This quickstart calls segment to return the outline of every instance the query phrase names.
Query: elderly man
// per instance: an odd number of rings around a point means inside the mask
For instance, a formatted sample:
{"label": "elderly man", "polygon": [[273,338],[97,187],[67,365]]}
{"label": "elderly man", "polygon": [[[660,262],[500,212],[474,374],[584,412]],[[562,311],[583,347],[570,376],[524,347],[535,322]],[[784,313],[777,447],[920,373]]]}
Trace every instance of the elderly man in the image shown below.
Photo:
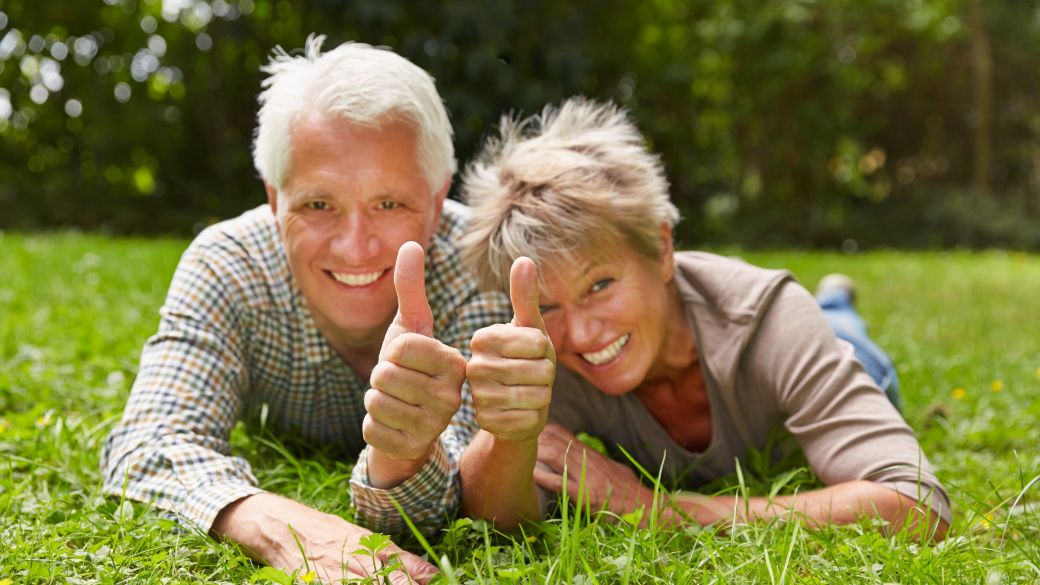
{"label": "elderly man", "polygon": [[[268,203],[203,231],[183,255],[164,304],[158,333],[148,341],[123,419],[107,439],[102,457],[106,492],[153,504],[212,534],[238,542],[258,558],[287,571],[304,566],[304,555],[323,580],[364,575],[373,569],[351,554],[368,531],[341,518],[259,489],[246,461],[230,455],[229,434],[236,423],[266,409],[268,426],[295,433],[310,442],[362,450],[349,486],[362,523],[392,533],[404,527],[391,498],[423,529],[435,528],[458,504],[460,454],[476,430],[472,405],[464,382],[469,340],[476,329],[511,318],[506,297],[480,292],[461,268],[456,242],[464,227],[465,207],[445,199],[455,167],[450,124],[432,79],[418,67],[390,51],[349,43],[321,55],[321,36],[309,38],[304,56],[294,57],[278,49],[267,67],[253,159],[267,190]],[[380,553],[383,561],[397,553],[410,577],[424,581],[435,568],[415,556],[394,547]]]}

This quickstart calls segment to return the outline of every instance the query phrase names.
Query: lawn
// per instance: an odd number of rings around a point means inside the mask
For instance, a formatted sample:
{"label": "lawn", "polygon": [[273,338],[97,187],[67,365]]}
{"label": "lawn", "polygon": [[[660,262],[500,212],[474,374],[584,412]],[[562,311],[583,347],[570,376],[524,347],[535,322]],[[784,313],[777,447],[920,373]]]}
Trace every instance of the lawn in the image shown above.
{"label": "lawn", "polygon": [[[907,417],[951,494],[956,519],[950,538],[938,546],[919,545],[904,535],[882,536],[872,524],[812,531],[795,521],[732,528],[639,529],[624,520],[609,523],[607,516],[564,506],[559,517],[512,537],[498,534],[484,522],[457,521],[431,544],[451,566],[457,582],[676,583],[908,583],[1040,582],[1040,484],[1026,488],[1040,473],[1040,391],[1040,257],[1017,253],[923,253],[881,252],[852,255],[795,252],[739,253],[750,261],[770,267],[787,267],[810,286],[825,273],[841,269],[860,284],[860,306],[877,341],[892,354],[901,375]],[[0,583],[246,582],[276,579],[236,550],[185,530],[141,504],[122,504],[99,495],[98,455],[101,442],[118,418],[133,380],[141,346],[157,325],[157,312],[185,240],[118,239],[80,234],[22,235],[0,233],[0,513]],[[351,464],[324,453],[301,453],[265,436],[239,429],[233,438],[235,448],[252,462],[263,487],[350,517],[346,486]],[[743,484],[733,479],[728,489],[767,490],[778,477],[748,472]]]}

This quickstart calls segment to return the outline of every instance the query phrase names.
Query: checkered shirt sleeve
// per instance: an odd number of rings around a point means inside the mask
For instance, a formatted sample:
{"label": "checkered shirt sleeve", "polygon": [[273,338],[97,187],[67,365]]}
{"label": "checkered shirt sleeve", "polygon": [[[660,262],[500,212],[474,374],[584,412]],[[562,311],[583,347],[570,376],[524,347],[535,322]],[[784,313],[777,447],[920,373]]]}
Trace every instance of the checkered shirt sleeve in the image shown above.
{"label": "checkered shirt sleeve", "polygon": [[[124,416],[107,439],[101,454],[105,493],[152,503],[158,508],[171,511],[204,531],[209,530],[219,511],[236,500],[262,491],[244,459],[232,455],[228,439],[235,424],[262,404],[271,405],[269,426],[321,444],[333,443],[354,451],[362,448],[363,395],[368,382],[358,378],[321,335],[305,307],[288,268],[270,209],[264,206],[201,233],[181,259],[162,310],[159,332],[147,342]],[[460,496],[459,467],[462,452],[477,430],[469,388],[463,387],[463,404],[420,472],[392,490],[378,490],[368,485],[367,454],[362,452],[349,485],[360,522],[387,533],[401,532],[405,526],[390,498],[395,498],[423,531],[432,532],[457,510]],[[434,317],[434,336],[469,356],[469,341],[476,329],[512,318],[506,295],[478,292],[474,279],[463,270],[456,243],[464,228],[465,207],[448,201],[427,256],[427,291]]]}
{"label": "checkered shirt sleeve", "polygon": [[242,393],[251,380],[238,336],[239,308],[228,295],[233,288],[221,281],[227,275],[194,248],[189,248],[179,264],[162,310],[159,330],[147,343],[142,353],[139,372],[122,419],[106,440],[102,453],[105,493],[151,503],[159,509],[171,511],[203,531],[208,531],[220,509],[238,499],[261,491],[244,459],[230,455],[229,435],[242,413]]}

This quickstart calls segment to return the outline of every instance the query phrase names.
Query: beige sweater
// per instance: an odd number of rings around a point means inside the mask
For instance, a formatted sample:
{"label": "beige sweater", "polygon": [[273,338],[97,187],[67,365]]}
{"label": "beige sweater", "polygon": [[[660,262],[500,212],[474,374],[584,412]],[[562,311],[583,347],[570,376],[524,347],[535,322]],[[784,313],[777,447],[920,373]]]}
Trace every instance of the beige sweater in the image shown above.
{"label": "beige sweater", "polygon": [[663,466],[664,485],[692,489],[735,471],[735,460],[745,461],[751,450],[763,452],[775,433],[785,437],[771,455],[778,460],[789,448],[800,447],[813,471],[827,485],[863,479],[885,485],[939,512],[944,520],[951,522],[949,499],[908,425],[854,357],[851,346],[835,337],[813,297],[786,272],[761,269],[739,261],[705,253],[684,252],[675,254],[676,279],[703,368],[711,407],[712,439],[705,452],[691,452],[676,443],[632,393],[614,397],[603,394],[572,372],[560,369],[554,390],[549,419],[577,432],[583,431],[602,439],[609,448],[619,444],[652,474]]}

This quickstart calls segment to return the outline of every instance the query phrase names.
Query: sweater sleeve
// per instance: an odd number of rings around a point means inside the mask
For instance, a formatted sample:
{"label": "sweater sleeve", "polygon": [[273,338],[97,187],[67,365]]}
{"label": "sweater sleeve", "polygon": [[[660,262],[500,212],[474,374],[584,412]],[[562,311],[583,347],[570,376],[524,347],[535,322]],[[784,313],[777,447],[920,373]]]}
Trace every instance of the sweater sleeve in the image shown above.
{"label": "sweater sleeve", "polygon": [[948,496],[909,426],[856,360],[851,346],[835,337],[812,296],[800,285],[792,282],[783,285],[765,315],[744,356],[745,364],[755,364],[754,382],[761,388],[773,390],[779,410],[786,415],[785,425],[799,443],[812,469],[823,482],[828,485],[855,480],[869,480],[885,486],[919,502],[922,508],[938,513],[948,523],[952,520]]}

